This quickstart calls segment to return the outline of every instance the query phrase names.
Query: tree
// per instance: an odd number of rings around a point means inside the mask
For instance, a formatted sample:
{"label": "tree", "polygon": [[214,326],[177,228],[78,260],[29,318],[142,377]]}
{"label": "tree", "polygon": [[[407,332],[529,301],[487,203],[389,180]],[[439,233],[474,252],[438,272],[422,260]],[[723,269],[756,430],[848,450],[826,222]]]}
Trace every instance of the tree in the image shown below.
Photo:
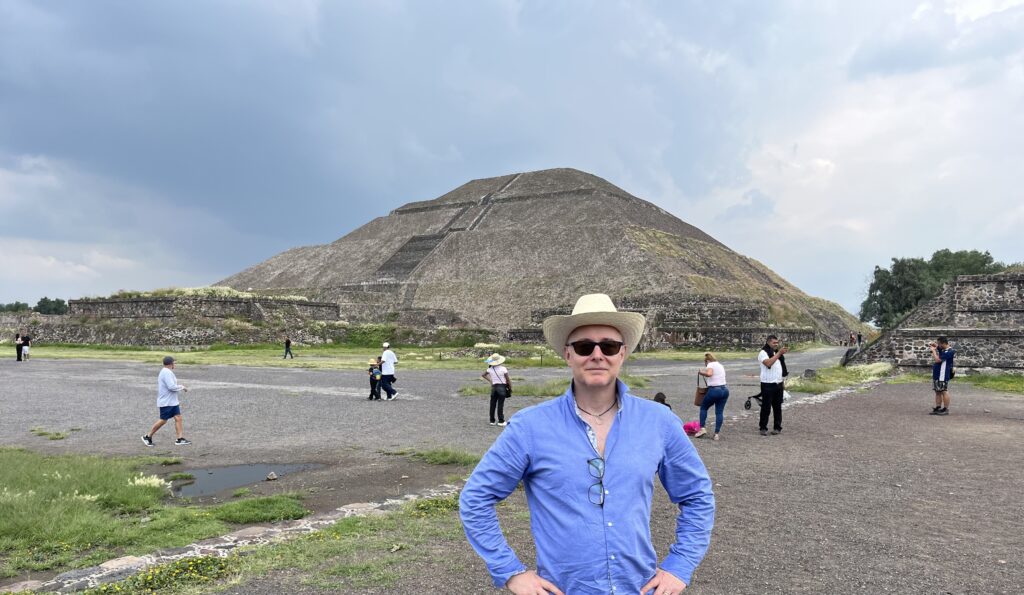
{"label": "tree", "polygon": [[928,261],[918,258],[893,258],[891,267],[887,269],[876,266],[866,297],[861,306],[860,321],[870,321],[883,328],[890,328],[920,303],[939,294],[944,284],[952,280],[958,275],[995,273],[1007,269],[1006,265],[995,261],[989,253],[974,250],[953,252],[947,249],[936,251]]}
{"label": "tree", "polygon": [[64,300],[59,298],[52,300],[45,296],[39,300],[39,301],[34,309],[37,313],[44,314],[66,314],[68,310],[68,307]]}
{"label": "tree", "polygon": [[0,304],[0,312],[10,312],[14,313],[21,312],[26,312],[30,310],[29,305],[26,303],[15,301],[16,302],[5,304]]}

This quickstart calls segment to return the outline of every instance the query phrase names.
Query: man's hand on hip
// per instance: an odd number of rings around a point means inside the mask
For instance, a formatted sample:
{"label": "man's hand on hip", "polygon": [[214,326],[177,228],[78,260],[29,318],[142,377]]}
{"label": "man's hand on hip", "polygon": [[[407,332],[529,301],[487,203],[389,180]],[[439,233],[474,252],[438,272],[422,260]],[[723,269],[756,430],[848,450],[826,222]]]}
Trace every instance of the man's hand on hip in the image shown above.
{"label": "man's hand on hip", "polygon": [[516,575],[509,579],[505,586],[508,590],[517,595],[565,595],[555,585],[537,575],[535,571],[530,570]]}
{"label": "man's hand on hip", "polygon": [[687,588],[685,583],[670,573],[658,567],[655,577],[651,579],[648,583],[641,588],[640,595],[678,595]]}

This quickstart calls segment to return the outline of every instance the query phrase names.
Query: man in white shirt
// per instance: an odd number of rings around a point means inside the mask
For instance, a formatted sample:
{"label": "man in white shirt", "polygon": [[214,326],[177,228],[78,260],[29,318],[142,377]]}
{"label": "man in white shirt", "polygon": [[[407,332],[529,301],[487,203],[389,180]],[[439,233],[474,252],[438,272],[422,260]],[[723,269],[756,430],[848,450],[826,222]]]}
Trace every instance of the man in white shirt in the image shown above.
{"label": "man in white shirt", "polygon": [[395,379],[395,365],[399,362],[396,354],[391,350],[389,342],[384,342],[382,346],[384,350],[381,356],[381,389],[385,391],[387,395],[384,400],[393,400],[398,391],[391,386]]}
{"label": "man in white shirt", "polygon": [[183,424],[178,395],[182,391],[187,392],[187,388],[177,383],[176,377],[173,372],[175,361],[173,357],[167,355],[163,360],[163,367],[158,377],[158,398],[157,403],[159,410],[159,419],[153,426],[149,434],[142,436],[142,441],[148,446],[155,446],[152,437],[170,419],[174,419],[177,438],[174,445],[188,445],[192,443],[183,437]]}
{"label": "man in white shirt", "polygon": [[771,434],[776,435],[782,433],[782,417],[781,406],[783,401],[784,389],[783,380],[786,373],[785,368],[784,354],[789,350],[785,347],[779,348],[779,339],[774,335],[769,335],[764,346],[757,356],[760,366],[761,403],[759,428],[762,436],[769,436],[768,427],[769,414],[774,413],[774,425]]}

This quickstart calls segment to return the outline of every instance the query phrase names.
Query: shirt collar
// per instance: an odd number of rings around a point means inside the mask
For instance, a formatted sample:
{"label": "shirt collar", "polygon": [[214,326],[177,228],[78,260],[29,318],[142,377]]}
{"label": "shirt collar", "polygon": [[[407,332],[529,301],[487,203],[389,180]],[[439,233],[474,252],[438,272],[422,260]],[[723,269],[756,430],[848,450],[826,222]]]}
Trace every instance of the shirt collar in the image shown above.
{"label": "shirt collar", "polygon": [[[619,407],[616,416],[620,417],[627,408],[630,400],[627,398],[632,396],[627,385],[617,378],[616,383],[616,389],[619,401]],[[571,381],[569,386],[561,398],[563,399],[566,409],[574,416],[583,421],[579,416],[579,412],[576,403],[573,389],[574,383]]]}

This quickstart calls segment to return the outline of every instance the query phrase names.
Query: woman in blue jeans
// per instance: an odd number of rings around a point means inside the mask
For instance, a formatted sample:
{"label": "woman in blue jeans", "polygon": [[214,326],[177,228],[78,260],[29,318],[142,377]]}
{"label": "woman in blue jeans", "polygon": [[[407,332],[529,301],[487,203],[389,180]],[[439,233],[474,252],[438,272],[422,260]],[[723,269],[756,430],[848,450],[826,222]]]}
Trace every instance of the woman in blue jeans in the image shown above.
{"label": "woman in blue jeans", "polygon": [[705,354],[705,368],[699,370],[698,374],[707,377],[708,390],[700,407],[700,413],[699,417],[700,429],[694,436],[698,438],[703,437],[707,434],[705,427],[707,419],[708,410],[713,406],[715,407],[715,428],[713,439],[718,440],[724,418],[724,409],[729,396],[729,391],[726,384],[726,376],[724,367],[717,360],[711,352]]}

